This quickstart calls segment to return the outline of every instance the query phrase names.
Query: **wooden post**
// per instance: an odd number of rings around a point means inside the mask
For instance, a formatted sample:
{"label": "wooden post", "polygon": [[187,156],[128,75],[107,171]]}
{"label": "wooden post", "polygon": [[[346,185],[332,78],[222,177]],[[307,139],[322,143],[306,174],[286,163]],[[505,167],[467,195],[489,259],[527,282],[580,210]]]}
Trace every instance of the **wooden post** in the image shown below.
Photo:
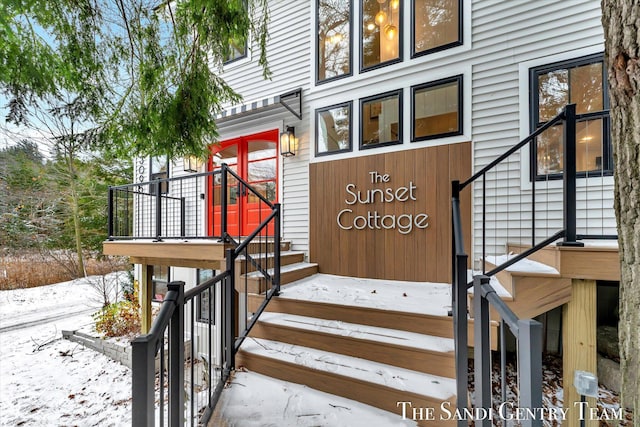
{"label": "wooden post", "polygon": [[153,273],[153,265],[142,265],[142,276],[140,286],[140,296],[141,318],[141,334],[147,334],[150,330],[152,319],[151,304],[153,289],[152,281]]}
{"label": "wooden post", "polygon": [[[571,301],[564,305],[562,315],[563,371],[564,408],[570,410],[562,426],[575,427],[580,427],[581,403],[581,397],[577,392],[574,386],[574,371],[579,370],[597,374],[596,322],[597,312],[597,290],[595,280],[572,279],[572,294]],[[597,408],[595,398],[587,398],[583,413],[586,426],[599,426],[597,419],[590,419],[590,408]]]}

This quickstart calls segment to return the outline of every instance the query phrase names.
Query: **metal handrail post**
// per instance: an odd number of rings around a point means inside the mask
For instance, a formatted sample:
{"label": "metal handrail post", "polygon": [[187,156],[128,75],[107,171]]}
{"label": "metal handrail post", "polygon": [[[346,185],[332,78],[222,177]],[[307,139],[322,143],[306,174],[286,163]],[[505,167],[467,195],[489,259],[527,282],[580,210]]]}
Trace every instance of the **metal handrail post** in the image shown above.
{"label": "metal handrail post", "polygon": [[227,171],[228,167],[226,163],[221,164],[221,224],[220,229],[222,242],[226,242],[228,237],[227,230],[227,213],[228,207],[227,203],[228,195],[227,196],[228,190],[228,176]]}
{"label": "metal handrail post", "polygon": [[155,186],[156,208],[156,219],[155,223],[156,231],[156,241],[161,241],[162,229],[162,208],[161,185],[161,181],[156,181],[154,185]]}
{"label": "metal handrail post", "polygon": [[184,319],[184,287],[185,283],[181,281],[177,281],[168,284],[168,290],[177,292],[177,298],[169,326],[169,425],[172,427],[182,427],[184,424]]}
{"label": "metal handrail post", "polygon": [[226,338],[224,351],[226,355],[227,367],[230,373],[235,367],[235,326],[236,322],[235,315],[234,299],[235,281],[235,258],[233,249],[227,249],[226,254],[226,266],[229,273],[223,293],[224,297],[223,303],[224,311],[223,315],[225,320],[224,328],[223,332]]}
{"label": "metal handrail post", "polygon": [[276,215],[274,219],[274,267],[273,286],[275,290],[274,295],[278,296],[280,291],[281,277],[280,278],[281,271],[281,258],[280,260],[281,252],[280,244],[281,232],[281,226],[280,222],[281,216],[281,204],[277,202],[274,206],[274,210],[276,211]]}
{"label": "metal handrail post", "polygon": [[563,209],[565,236],[564,241],[558,244],[565,246],[583,246],[583,243],[577,242],[576,227],[576,127],[576,104],[570,104],[565,107],[565,117],[563,141],[564,164],[563,181]]}
{"label": "metal handrail post", "polygon": [[[490,344],[490,320],[489,303],[487,299],[483,297],[482,286],[489,283],[490,279],[486,275],[475,276],[473,281],[474,285],[474,375],[476,398],[476,407],[488,409],[492,407],[491,363]],[[481,420],[476,420],[476,426],[491,427],[491,421],[488,417]]]}
{"label": "metal handrail post", "polygon": [[131,342],[132,352],[132,427],[154,427],[154,416],[155,408],[154,403],[155,391],[154,387],[155,383],[155,347],[154,343],[150,341],[148,335],[144,335],[136,338]]}
{"label": "metal handrail post", "polygon": [[[520,387],[520,407],[535,410],[542,407],[542,324],[532,319],[518,320],[518,371]],[[526,427],[537,427],[542,426],[542,420],[539,416],[532,419],[528,419],[522,420],[522,425]]]}
{"label": "metal handrail post", "polygon": [[114,226],[114,189],[110,186],[108,190],[108,217],[107,221],[108,225],[108,240],[113,240]]}

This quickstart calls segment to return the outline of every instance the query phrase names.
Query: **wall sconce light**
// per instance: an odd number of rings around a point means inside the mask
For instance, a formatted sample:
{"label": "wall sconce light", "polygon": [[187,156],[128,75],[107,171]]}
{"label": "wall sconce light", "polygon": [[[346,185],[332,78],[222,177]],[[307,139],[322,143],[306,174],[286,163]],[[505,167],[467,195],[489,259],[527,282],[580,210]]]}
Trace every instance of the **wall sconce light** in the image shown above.
{"label": "wall sconce light", "polygon": [[184,169],[185,172],[197,172],[201,164],[201,163],[200,159],[195,156],[186,156],[188,157],[184,157],[183,161]]}
{"label": "wall sconce light", "polygon": [[295,136],[295,128],[292,126],[287,126],[285,131],[280,134],[280,152],[283,157],[288,157],[295,156],[298,142],[298,140]]}

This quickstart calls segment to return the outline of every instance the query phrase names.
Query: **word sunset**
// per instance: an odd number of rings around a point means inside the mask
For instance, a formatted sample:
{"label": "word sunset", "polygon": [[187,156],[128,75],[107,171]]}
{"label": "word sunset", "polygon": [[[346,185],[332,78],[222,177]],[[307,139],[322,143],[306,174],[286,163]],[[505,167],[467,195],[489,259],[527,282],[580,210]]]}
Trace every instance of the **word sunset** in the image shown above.
{"label": "word sunset", "polygon": [[[417,186],[410,180],[407,185],[398,187],[388,186],[363,190],[358,189],[355,184],[350,183],[345,186],[346,197],[343,202],[350,207],[341,210],[337,215],[336,220],[339,227],[344,230],[396,230],[401,234],[409,234],[415,229],[425,229],[429,226],[428,215],[424,213],[381,214],[377,209],[386,205],[418,201],[416,197]],[[389,175],[371,171],[369,175],[371,184],[388,184],[391,180]],[[358,205],[372,205],[366,213],[356,214],[351,207],[355,208]]]}

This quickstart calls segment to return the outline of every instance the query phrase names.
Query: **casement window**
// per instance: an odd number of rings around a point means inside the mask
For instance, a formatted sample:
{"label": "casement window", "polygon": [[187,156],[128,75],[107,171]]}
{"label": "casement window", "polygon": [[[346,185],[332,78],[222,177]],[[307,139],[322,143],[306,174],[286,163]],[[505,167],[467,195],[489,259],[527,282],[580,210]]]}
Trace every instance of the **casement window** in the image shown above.
{"label": "casement window", "polygon": [[402,18],[402,0],[361,0],[360,6],[361,14],[360,64],[361,71],[363,71],[398,62],[402,60],[402,37],[403,33]]}
{"label": "casement window", "polygon": [[[567,104],[576,103],[576,171],[583,176],[609,174],[612,170],[612,158],[609,132],[608,95],[602,54],[597,54],[571,61],[567,61],[530,69],[531,99],[531,131],[536,129],[558,114]],[[554,176],[559,177],[563,170],[563,126],[559,125],[551,128],[538,137],[532,153],[536,162],[535,172],[536,178]]]}
{"label": "casement window", "polygon": [[402,144],[402,90],[397,90],[383,94],[365,98],[360,100],[360,111],[361,115],[360,126],[360,148],[364,149],[397,144]]}
{"label": "casement window", "polygon": [[153,265],[152,284],[152,301],[157,302],[162,302],[164,299],[168,290],[168,285],[170,278],[169,267],[163,266]]}
{"label": "casement window", "polygon": [[[196,317],[197,321],[214,324],[215,324],[215,286],[213,286],[203,292],[198,296],[197,303],[197,313]],[[216,271],[208,269],[198,269],[196,283],[198,285],[214,277]]]}
{"label": "casement window", "polygon": [[243,58],[247,57],[247,41],[246,37],[239,38],[234,38],[229,41],[229,50],[225,54],[223,63],[226,65]]}
{"label": "casement window", "polygon": [[[234,62],[247,56],[247,33],[241,37],[237,37],[229,39],[228,50],[223,53],[223,64],[226,65],[230,63]],[[249,7],[246,0],[243,3],[245,10]]]}
{"label": "casement window", "polygon": [[411,43],[412,49],[411,56],[412,58],[457,46],[462,45],[462,0],[412,0],[412,20]]}
{"label": "casement window", "polygon": [[352,106],[352,101],[327,107],[316,110],[316,155],[324,155],[350,151],[352,150],[351,140],[352,130],[351,124]]}
{"label": "casement window", "polygon": [[[169,174],[169,164],[167,156],[158,156],[150,158],[150,175],[149,177],[151,181],[168,178]],[[164,194],[168,193],[168,182],[161,182],[160,189],[160,193]],[[151,186],[150,191],[151,194],[155,194],[155,186]]]}
{"label": "casement window", "polygon": [[352,71],[351,47],[352,21],[352,2],[343,0],[316,0],[316,37],[316,82],[320,83],[351,75]]}
{"label": "casement window", "polygon": [[462,75],[452,77],[411,87],[411,141],[414,142],[462,134]]}

